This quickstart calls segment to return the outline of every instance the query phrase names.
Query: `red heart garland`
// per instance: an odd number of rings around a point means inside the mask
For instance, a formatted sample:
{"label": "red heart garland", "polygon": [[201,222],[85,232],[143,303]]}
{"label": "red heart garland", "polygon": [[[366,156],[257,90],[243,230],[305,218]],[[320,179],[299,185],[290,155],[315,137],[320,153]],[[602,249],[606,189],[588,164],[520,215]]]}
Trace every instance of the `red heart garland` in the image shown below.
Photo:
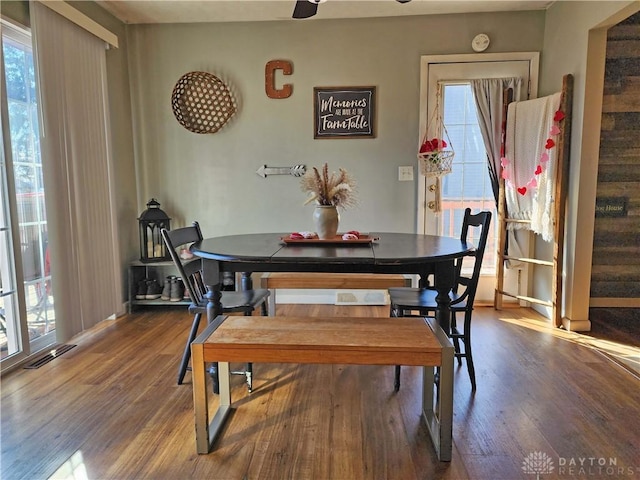
{"label": "red heart garland", "polygon": [[[537,182],[534,175],[540,175],[543,171],[541,164],[537,166],[533,176],[526,187],[518,187],[517,192],[521,195],[525,195],[527,191],[527,187],[535,188],[537,187]],[[501,160],[501,165],[503,168],[502,177],[509,183],[506,167],[509,163],[507,159],[503,157]],[[555,112],[553,119],[555,122],[559,122],[565,119],[566,115],[563,111],[559,110]],[[552,139],[548,138],[545,144],[545,149],[550,150],[556,146],[556,142]],[[549,135],[557,135],[561,132],[557,125],[553,125],[550,130]],[[549,154],[545,152],[541,155],[540,162],[545,163],[549,161]]]}

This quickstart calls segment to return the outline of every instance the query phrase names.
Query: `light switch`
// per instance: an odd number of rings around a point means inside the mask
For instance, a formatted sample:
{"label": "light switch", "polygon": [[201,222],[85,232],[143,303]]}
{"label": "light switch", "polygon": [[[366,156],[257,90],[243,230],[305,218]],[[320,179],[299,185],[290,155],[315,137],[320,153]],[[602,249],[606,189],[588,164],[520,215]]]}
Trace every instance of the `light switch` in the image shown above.
{"label": "light switch", "polygon": [[398,176],[398,180],[401,181],[413,181],[414,178],[413,173],[413,166],[401,166],[399,167]]}

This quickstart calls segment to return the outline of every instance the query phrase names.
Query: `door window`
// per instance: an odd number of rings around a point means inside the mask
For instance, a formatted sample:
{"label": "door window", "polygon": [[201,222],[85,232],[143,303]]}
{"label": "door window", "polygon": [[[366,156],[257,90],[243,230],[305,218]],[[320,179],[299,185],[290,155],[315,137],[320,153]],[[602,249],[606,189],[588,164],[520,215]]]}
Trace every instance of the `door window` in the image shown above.
{"label": "door window", "polygon": [[[459,237],[462,226],[464,211],[468,206],[475,213],[482,211],[491,211],[494,221],[487,242],[482,271],[486,274],[495,272],[496,247],[495,243],[497,222],[495,222],[497,211],[488,170],[486,152],[479,126],[471,87],[469,83],[446,83],[442,84],[443,100],[443,122],[455,152],[451,173],[442,178],[440,203],[441,209],[439,227],[441,236]],[[471,238],[474,243],[479,239]]]}

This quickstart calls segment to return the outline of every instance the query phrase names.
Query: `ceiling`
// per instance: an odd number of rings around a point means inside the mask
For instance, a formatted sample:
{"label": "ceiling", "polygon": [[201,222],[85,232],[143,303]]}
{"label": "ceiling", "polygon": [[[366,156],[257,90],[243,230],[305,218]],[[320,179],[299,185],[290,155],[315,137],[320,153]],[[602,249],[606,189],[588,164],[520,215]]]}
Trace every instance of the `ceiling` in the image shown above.
{"label": "ceiling", "polygon": [[99,4],[123,22],[130,24],[260,21],[286,20],[300,22],[305,22],[323,19],[380,17],[415,15],[448,14],[505,11],[544,10],[554,2],[549,0],[539,1],[521,1],[517,0],[487,1],[473,0],[469,1],[455,0],[413,0],[407,3],[391,0],[333,0],[323,1],[318,7],[318,12],[313,18],[292,20],[292,15],[296,0],[208,0],[202,1],[180,0],[97,0]]}

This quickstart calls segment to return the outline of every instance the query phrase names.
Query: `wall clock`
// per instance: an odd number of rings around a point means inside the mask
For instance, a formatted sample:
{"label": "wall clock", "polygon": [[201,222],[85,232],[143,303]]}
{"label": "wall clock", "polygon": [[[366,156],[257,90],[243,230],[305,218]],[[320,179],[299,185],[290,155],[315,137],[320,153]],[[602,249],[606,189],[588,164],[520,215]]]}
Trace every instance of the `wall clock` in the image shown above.
{"label": "wall clock", "polygon": [[490,43],[490,38],[485,34],[481,33],[481,34],[476,35],[472,41],[472,49],[477,52],[481,52],[487,49]]}

